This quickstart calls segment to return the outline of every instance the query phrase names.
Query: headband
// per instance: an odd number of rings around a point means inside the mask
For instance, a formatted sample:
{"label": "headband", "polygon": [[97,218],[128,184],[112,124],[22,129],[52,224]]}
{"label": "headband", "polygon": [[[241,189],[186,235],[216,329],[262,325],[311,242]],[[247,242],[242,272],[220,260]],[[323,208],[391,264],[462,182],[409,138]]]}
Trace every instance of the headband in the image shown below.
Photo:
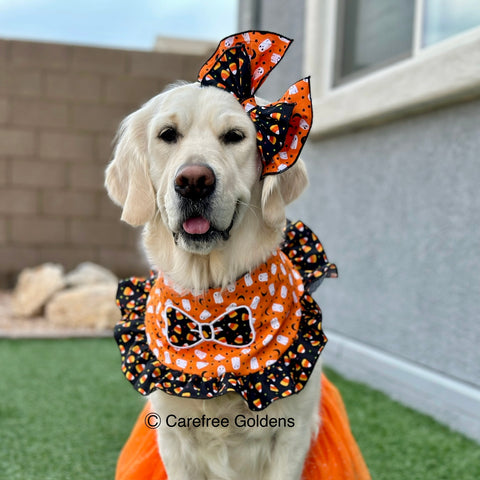
{"label": "headband", "polygon": [[257,105],[254,95],[271,71],[280,61],[290,45],[292,40],[270,32],[248,31],[225,38],[219,44],[215,52],[199,71],[198,80],[202,86],[213,86],[224,89],[234,95],[242,105],[254,123],[257,131],[257,144],[263,165],[262,176],[281,173],[292,166],[298,158],[309,133],[312,122],[312,109],[309,77],[304,78],[292,85],[278,101],[264,106]]}

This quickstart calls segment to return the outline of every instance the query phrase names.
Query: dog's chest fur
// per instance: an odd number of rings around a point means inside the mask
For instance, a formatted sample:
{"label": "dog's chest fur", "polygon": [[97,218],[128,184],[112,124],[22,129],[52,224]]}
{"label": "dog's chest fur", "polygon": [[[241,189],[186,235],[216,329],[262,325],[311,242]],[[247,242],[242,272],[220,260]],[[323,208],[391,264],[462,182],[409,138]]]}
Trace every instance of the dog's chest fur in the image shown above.
{"label": "dog's chest fur", "polygon": [[[300,478],[303,461],[312,437],[317,434],[320,421],[317,409],[312,410],[311,405],[319,405],[320,399],[320,361],[307,386],[301,393],[274,403],[264,410],[257,412],[249,410],[242,398],[234,393],[203,401],[174,397],[157,390],[150,397],[154,411],[164,419],[169,415],[174,415],[177,419],[205,417],[209,418],[228,419],[229,427],[168,427],[163,420],[161,427],[157,430],[159,449],[167,471],[172,480],[185,480],[189,479],[202,480],[237,480],[244,479],[259,480]],[[272,428],[252,427],[236,427],[235,417],[245,418],[291,419],[294,426]]]}

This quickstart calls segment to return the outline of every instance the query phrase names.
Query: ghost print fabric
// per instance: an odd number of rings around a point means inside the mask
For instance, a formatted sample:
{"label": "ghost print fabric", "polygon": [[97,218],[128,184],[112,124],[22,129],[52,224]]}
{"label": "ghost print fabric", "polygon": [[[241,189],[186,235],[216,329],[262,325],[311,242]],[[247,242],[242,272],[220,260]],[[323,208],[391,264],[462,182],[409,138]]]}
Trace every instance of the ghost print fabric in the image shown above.
{"label": "ghost print fabric", "polygon": [[329,263],[318,237],[300,221],[286,225],[283,245],[266,262],[224,289],[211,289],[199,295],[181,289],[159,272],[147,279],[131,278],[120,282],[116,301],[122,311],[122,320],[115,326],[115,337],[121,353],[122,371],[138,392],[147,395],[157,389],[182,397],[208,399],[235,391],[244,398],[251,410],[262,410],[276,400],[299,392],[304,388],[327,341],[322,329],[322,317],[321,310],[309,293],[326,277],[337,277],[337,270],[334,264]]}

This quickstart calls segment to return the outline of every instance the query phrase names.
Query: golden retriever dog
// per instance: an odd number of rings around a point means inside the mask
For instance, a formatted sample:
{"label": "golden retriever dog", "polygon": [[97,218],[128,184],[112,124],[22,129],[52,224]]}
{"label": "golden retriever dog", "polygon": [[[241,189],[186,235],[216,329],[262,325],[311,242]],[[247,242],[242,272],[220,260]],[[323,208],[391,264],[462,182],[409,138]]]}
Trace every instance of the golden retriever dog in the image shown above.
{"label": "golden retriever dog", "polygon": [[[133,226],[143,225],[143,244],[151,265],[185,290],[200,292],[216,287],[225,287],[267,260],[281,243],[285,219],[285,206],[298,197],[307,184],[306,170],[301,160],[280,175],[261,176],[261,162],[257,147],[255,126],[242,106],[230,93],[214,87],[201,87],[199,83],[176,85],[155,97],[125,119],[120,128],[113,159],[106,171],[106,186],[112,199],[123,208],[122,219]],[[232,480],[248,478],[254,480],[294,480],[300,478],[311,440],[319,429],[320,369],[318,365],[307,385],[300,393],[275,402],[260,412],[252,412],[239,394],[232,393],[206,400],[180,398],[157,390],[149,396],[154,409],[163,417],[172,413],[179,418],[205,416],[232,419],[238,415],[295,419],[293,428],[254,428],[236,426],[232,420],[229,428],[175,428],[162,425],[157,431],[159,450],[170,480]]]}
{"label": "golden retriever dog", "polygon": [[313,121],[309,78],[303,78],[290,87],[278,102],[264,105],[253,95],[287,50],[292,40],[270,32],[248,31],[222,39],[216,51],[201,68],[196,83],[177,83],[153,98],[121,123],[112,160],[107,169],[105,184],[111,199],[122,207],[122,220],[133,226],[143,226],[142,244],[154,272],[150,279],[131,278],[120,282],[117,298],[123,319],[114,327],[124,374],[138,392],[149,398],[118,460],[116,480],[241,480],[315,480],[328,477],[349,480],[370,480],[370,475],[349,428],[341,397],[321,372],[319,356],[325,345],[321,311],[310,294],[325,277],[337,277],[336,265],[329,263],[318,237],[301,222],[286,224],[285,207],[299,196],[308,183],[304,163],[299,157]]}

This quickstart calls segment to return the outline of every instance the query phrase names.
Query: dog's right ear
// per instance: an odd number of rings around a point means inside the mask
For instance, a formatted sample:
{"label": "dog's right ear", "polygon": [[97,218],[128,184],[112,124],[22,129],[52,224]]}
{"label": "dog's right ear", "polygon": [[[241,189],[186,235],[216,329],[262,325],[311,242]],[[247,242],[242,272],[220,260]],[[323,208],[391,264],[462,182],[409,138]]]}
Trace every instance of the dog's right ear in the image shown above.
{"label": "dog's right ear", "polygon": [[140,110],[128,116],[122,123],[119,130],[113,158],[106,170],[105,185],[109,195],[113,201],[123,207],[121,219],[133,226],[143,225],[153,218],[155,214],[155,192],[150,177],[147,156],[147,141],[145,135],[146,125],[139,126],[142,122],[143,112]]}

